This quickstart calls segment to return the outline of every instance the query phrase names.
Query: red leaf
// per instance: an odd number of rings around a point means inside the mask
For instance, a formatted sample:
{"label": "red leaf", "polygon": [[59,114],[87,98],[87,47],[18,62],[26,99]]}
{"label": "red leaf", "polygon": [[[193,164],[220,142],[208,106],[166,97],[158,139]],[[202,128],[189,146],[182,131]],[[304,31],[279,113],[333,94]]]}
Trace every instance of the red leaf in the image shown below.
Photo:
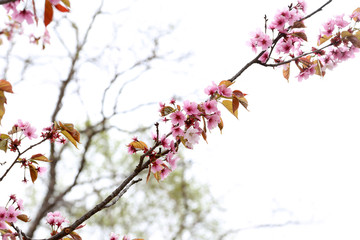
{"label": "red leaf", "polygon": [[58,11],[63,12],[68,12],[71,10],[65,7],[60,4],[56,4],[58,5],[55,5],[55,7]]}
{"label": "red leaf", "polygon": [[49,0],[45,0],[44,18],[44,20],[45,27],[52,21],[53,17],[53,6]]}

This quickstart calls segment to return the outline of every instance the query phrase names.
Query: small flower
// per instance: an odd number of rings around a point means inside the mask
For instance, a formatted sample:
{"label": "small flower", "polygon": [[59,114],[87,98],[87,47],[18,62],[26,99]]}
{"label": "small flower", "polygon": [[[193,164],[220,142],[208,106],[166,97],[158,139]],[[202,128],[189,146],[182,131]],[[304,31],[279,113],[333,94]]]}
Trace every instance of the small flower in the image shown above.
{"label": "small flower", "polygon": [[214,112],[217,112],[218,110],[217,105],[217,101],[215,100],[209,100],[211,101],[206,101],[203,105],[203,107],[205,111],[206,114],[210,114]]}
{"label": "small flower", "polygon": [[184,135],[184,131],[178,126],[173,126],[172,129],[172,134],[174,138],[179,137],[177,136],[182,136]]}
{"label": "small flower", "polygon": [[151,171],[154,173],[155,173],[162,170],[164,168],[163,165],[164,165],[162,160],[160,159],[155,159],[157,160],[153,162],[151,167]]}
{"label": "small flower", "polygon": [[183,126],[185,122],[186,118],[184,114],[182,112],[178,111],[175,112],[170,115],[171,121],[173,125]]}
{"label": "small flower", "polygon": [[191,128],[189,128],[184,135],[184,138],[188,141],[186,142],[190,144],[187,146],[191,148],[193,144],[197,144],[199,141],[201,132],[197,129]]}
{"label": "small flower", "polygon": [[168,167],[164,167],[161,171],[160,174],[161,180],[163,180],[168,176],[171,171]]}
{"label": "small flower", "polygon": [[184,100],[184,107],[183,107],[185,111],[188,115],[196,115],[200,114],[200,113],[197,107],[198,106],[197,103],[193,102],[189,102],[187,99],[185,102]]}
{"label": "small flower", "polygon": [[40,175],[44,174],[47,170],[47,168],[45,167],[38,167],[37,170],[39,175]]}
{"label": "small flower", "polygon": [[220,113],[219,111],[219,114],[217,114],[211,115],[208,119],[208,123],[207,121],[208,127],[210,130],[216,127],[221,122]]}
{"label": "small flower", "polygon": [[265,63],[269,57],[269,52],[267,51],[263,53],[259,59],[260,62]]}
{"label": "small flower", "polygon": [[171,168],[171,170],[175,170],[177,166],[177,162],[179,159],[179,158],[175,156],[172,152],[169,152],[166,157],[166,159],[169,164]]}
{"label": "small flower", "polygon": [[11,223],[15,223],[17,221],[17,217],[20,213],[20,211],[19,210],[15,210],[14,206],[10,206],[7,210],[6,217],[6,221],[10,222]]}
{"label": "small flower", "polygon": [[0,222],[3,221],[5,221],[7,212],[6,208],[1,206],[0,209]]}
{"label": "small flower", "polygon": [[119,235],[112,232],[110,235],[110,239],[108,240],[118,240],[119,239]]}
{"label": "small flower", "polygon": [[25,19],[27,23],[30,24],[34,23],[33,17],[33,13],[31,11],[27,10],[24,9],[24,10],[18,12],[14,12],[12,16],[13,19],[18,22],[21,23],[22,23]]}
{"label": "small flower", "polygon": [[213,81],[212,85],[209,86],[205,88],[204,92],[208,95],[210,95],[210,96],[215,94],[218,90],[218,87]]}
{"label": "small flower", "polygon": [[231,97],[232,95],[232,90],[225,85],[223,84],[221,84],[218,88],[218,90],[219,94],[225,97]]}

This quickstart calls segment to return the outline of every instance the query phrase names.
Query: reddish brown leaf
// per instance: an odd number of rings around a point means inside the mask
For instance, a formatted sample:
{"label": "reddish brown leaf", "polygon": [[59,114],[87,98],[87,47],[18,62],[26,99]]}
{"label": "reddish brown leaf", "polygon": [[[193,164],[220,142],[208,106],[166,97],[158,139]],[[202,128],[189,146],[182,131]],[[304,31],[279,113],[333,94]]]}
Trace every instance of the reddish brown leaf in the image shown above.
{"label": "reddish brown leaf", "polygon": [[222,85],[226,85],[224,86],[228,87],[234,83],[228,80],[224,80],[220,82],[219,85],[219,86]]}
{"label": "reddish brown leaf", "polygon": [[360,40],[355,36],[349,36],[345,38],[350,41],[356,48],[360,48]]}
{"label": "reddish brown leaf", "polygon": [[222,133],[222,130],[224,126],[222,118],[220,116],[220,124],[219,122],[218,127],[221,133]]}
{"label": "reddish brown leaf", "polygon": [[11,86],[10,82],[7,81],[3,79],[1,80],[0,81],[0,90],[3,91],[11,93],[13,93],[12,88],[12,84]]}
{"label": "reddish brown leaf", "polygon": [[17,216],[18,219],[24,222],[30,222],[30,218],[28,216],[24,214],[21,214]]}
{"label": "reddish brown leaf", "polygon": [[45,0],[44,17],[44,23],[45,27],[49,24],[50,24],[53,18],[53,6],[49,0]]}
{"label": "reddish brown leaf", "polygon": [[293,28],[305,28],[306,27],[303,22],[304,21],[299,22],[298,20],[297,23],[296,21],[292,27]]}
{"label": "reddish brown leaf", "polygon": [[38,172],[33,164],[29,164],[29,168],[31,179],[33,183],[35,182],[38,176]]}
{"label": "reddish brown leaf", "polygon": [[295,32],[290,35],[303,39],[305,41],[307,41],[307,35],[303,32]]}
{"label": "reddish brown leaf", "polygon": [[233,96],[232,101],[232,109],[234,113],[236,110],[238,110],[239,105],[239,101],[237,97],[235,96]]}
{"label": "reddish brown leaf", "polygon": [[284,66],[283,71],[283,75],[285,79],[289,82],[290,70],[290,63],[288,63]]}
{"label": "reddish brown leaf", "polygon": [[75,232],[74,231],[70,233],[70,237],[71,235],[72,239],[77,240],[81,240],[83,239],[79,236],[81,235],[79,235]]}
{"label": "reddish brown leaf", "polygon": [[6,98],[4,94],[4,91],[0,91],[0,123],[1,125],[1,121],[5,112],[5,106],[4,106],[6,102]]}
{"label": "reddish brown leaf", "polygon": [[63,12],[68,12],[71,10],[65,7],[60,4],[56,4],[58,5],[55,5],[55,7],[58,11]]}

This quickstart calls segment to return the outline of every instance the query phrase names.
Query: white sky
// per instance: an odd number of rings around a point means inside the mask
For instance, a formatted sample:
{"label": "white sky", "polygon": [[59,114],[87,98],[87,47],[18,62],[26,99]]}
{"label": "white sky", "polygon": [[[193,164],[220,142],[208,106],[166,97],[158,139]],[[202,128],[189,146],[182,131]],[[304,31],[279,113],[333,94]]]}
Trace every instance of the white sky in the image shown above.
{"label": "white sky", "polygon": [[[232,87],[248,94],[249,108],[250,112],[240,111],[238,121],[224,110],[222,114],[225,126],[222,136],[216,130],[208,136],[209,144],[203,143],[197,146],[195,150],[186,152],[187,157],[193,159],[197,175],[201,181],[212,184],[213,193],[222,200],[222,205],[226,210],[227,227],[244,228],[260,224],[283,223],[289,221],[301,221],[301,225],[280,228],[242,231],[237,235],[233,235],[233,239],[335,239],[358,239],[360,235],[358,224],[360,216],[360,195],[358,191],[360,184],[359,163],[360,129],[358,68],[360,64],[360,56],[357,58],[341,64],[322,79],[315,76],[299,84],[294,77],[297,73],[294,66],[289,84],[282,76],[281,70],[253,66],[244,73]],[[259,0],[255,2],[230,0],[220,1],[211,0],[185,1],[166,0],[144,1],[138,0],[138,6],[127,20],[138,26],[151,23],[157,26],[165,27],[170,23],[176,24],[176,29],[165,43],[166,49],[172,49],[176,52],[189,52],[194,53],[189,59],[158,72],[163,82],[162,88],[169,97],[175,94],[198,100],[206,98],[201,91],[213,81],[217,82],[229,78],[255,56],[246,45],[250,32],[264,26],[263,17],[266,13],[270,21],[276,10],[287,6],[291,2],[282,0],[273,1]],[[348,14],[358,7],[358,2],[353,0],[335,1],[305,23],[313,34],[309,39],[314,41],[321,24],[334,15],[343,13]],[[322,5],[326,1],[313,1],[308,3],[308,13]],[[82,10],[77,10],[74,2],[74,15]]]}

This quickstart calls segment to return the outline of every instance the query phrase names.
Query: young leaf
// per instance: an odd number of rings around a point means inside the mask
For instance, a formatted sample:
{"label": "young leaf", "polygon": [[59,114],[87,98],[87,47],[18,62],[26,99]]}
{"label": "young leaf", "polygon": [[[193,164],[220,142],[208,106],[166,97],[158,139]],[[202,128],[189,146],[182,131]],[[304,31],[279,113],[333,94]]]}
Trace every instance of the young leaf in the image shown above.
{"label": "young leaf", "polygon": [[319,46],[328,40],[332,38],[332,35],[328,36],[329,35],[322,35],[318,41],[318,44],[317,45]]}
{"label": "young leaf", "polygon": [[49,24],[50,24],[53,18],[53,6],[49,0],[45,0],[44,17],[44,23],[45,27]]}
{"label": "young leaf", "polygon": [[290,70],[290,63],[286,63],[288,64],[284,65],[283,71],[283,75],[285,79],[289,82]]}
{"label": "young leaf", "polygon": [[0,137],[0,150],[4,150],[2,151],[6,152],[8,148],[8,144],[9,136],[5,134],[1,134]]}
{"label": "young leaf", "polygon": [[232,82],[228,80],[224,80],[220,82],[218,86],[223,85],[225,85],[227,87],[231,86],[234,82]]}
{"label": "young leaf", "polygon": [[77,146],[77,142],[72,136],[70,133],[64,130],[61,130],[61,132],[73,145],[77,148],[78,148]]}
{"label": "young leaf", "polygon": [[307,35],[303,32],[293,32],[295,33],[291,33],[291,35],[302,39],[305,41],[307,41]]}
{"label": "young leaf", "polygon": [[219,122],[218,127],[220,131],[221,134],[222,132],[222,130],[224,126],[222,118],[220,116],[220,124]]}
{"label": "young leaf", "polygon": [[19,214],[17,217],[18,219],[24,222],[30,222],[30,219],[27,215],[23,214]]}
{"label": "young leaf", "polygon": [[33,155],[30,159],[38,161],[49,162],[51,162],[49,159],[42,154],[37,154]]}
{"label": "young leaf", "polygon": [[345,38],[350,41],[353,45],[354,46],[357,48],[360,48],[360,41],[357,37],[352,35],[353,36],[349,36]]}
{"label": "young leaf", "polygon": [[322,78],[325,74],[325,73],[322,69],[322,65],[320,61],[319,60],[315,60],[314,63],[315,65],[316,63],[315,70],[315,74],[321,76]]}
{"label": "young leaf", "polygon": [[148,149],[147,145],[142,141],[134,141],[129,144],[129,145],[133,147],[137,150],[143,150]]}
{"label": "young leaf", "polygon": [[6,103],[6,98],[4,94],[4,91],[0,91],[0,123],[1,125],[1,121],[5,112],[5,108],[4,104]]}
{"label": "young leaf", "polygon": [[237,97],[233,95],[232,100],[232,109],[233,111],[237,111],[239,106],[239,101]]}
{"label": "young leaf", "polygon": [[69,9],[70,7],[70,1],[68,0],[61,0],[61,2],[63,2]]}
{"label": "young leaf", "polygon": [[299,22],[298,20],[297,23],[296,21],[292,27],[293,28],[304,28],[307,26],[305,26],[303,21]]}
{"label": "young leaf", "polygon": [[221,103],[223,104],[225,108],[237,118],[238,118],[238,113],[237,109],[236,111],[233,111],[232,102],[231,100],[223,100]]}
{"label": "young leaf", "polygon": [[10,82],[7,81],[3,79],[1,80],[0,81],[0,90],[3,91],[11,93],[13,93],[12,88],[12,84],[11,86]]}
{"label": "young leaf", "polygon": [[38,176],[38,172],[33,164],[29,164],[29,166],[28,164],[29,168],[31,179],[33,183],[35,182]]}
{"label": "young leaf", "polygon": [[81,240],[83,239],[79,236],[81,235],[79,235],[75,232],[74,231],[70,233],[70,237],[71,236],[73,240]]}
{"label": "young leaf", "polygon": [[60,4],[56,4],[58,5],[55,5],[55,7],[58,11],[63,12],[69,12],[70,10],[70,9],[65,7]]}

